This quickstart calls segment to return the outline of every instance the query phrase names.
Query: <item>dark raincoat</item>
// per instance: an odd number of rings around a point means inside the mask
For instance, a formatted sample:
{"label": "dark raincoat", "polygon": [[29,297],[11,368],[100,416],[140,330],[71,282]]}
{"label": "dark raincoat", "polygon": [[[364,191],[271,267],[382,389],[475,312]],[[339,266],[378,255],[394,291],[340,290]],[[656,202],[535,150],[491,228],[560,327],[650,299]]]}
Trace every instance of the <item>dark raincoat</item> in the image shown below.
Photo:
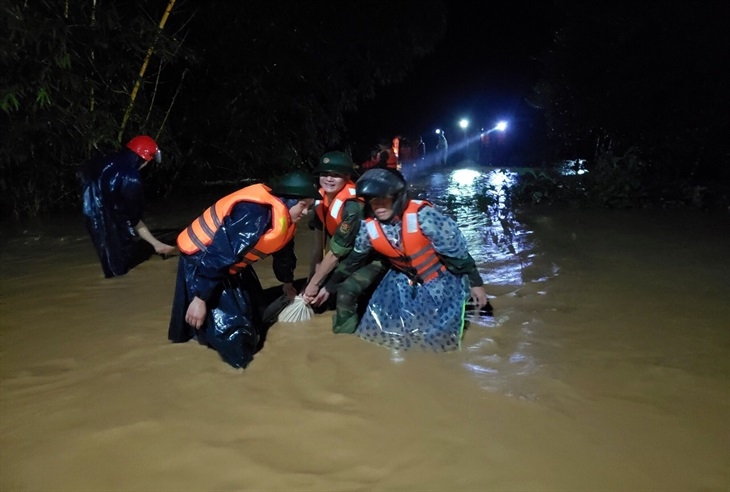
{"label": "dark raincoat", "polygon": [[[467,248],[467,243],[457,224],[449,217],[439,212],[430,205],[417,212],[417,225],[432,245],[446,269],[435,278],[424,283],[415,282],[402,270],[391,268],[377,286],[355,331],[360,338],[399,350],[418,348],[440,352],[459,349],[465,318],[465,304],[470,296],[470,287],[484,285],[479,272]],[[360,226],[353,250],[338,267],[337,275],[347,275],[355,271],[368,257],[373,248],[365,223]],[[380,223],[385,236],[393,246],[402,247],[403,218],[391,221]]]}
{"label": "dark raincoat", "polygon": [[87,161],[80,174],[82,186],[83,210],[86,226],[98,255],[104,274],[107,278],[126,274],[131,267],[132,248],[133,240],[136,235],[134,227],[141,220],[143,213],[143,189],[139,169],[142,159],[130,149],[125,149]]}
{"label": "dark raincoat", "polygon": [[[262,313],[272,299],[265,297],[260,281],[251,265],[234,274],[229,274],[229,267],[237,262],[272,226],[271,206],[248,202],[242,202],[235,205],[215,234],[211,243],[206,250],[191,255],[181,254],[179,261],[177,280],[168,335],[169,340],[178,343],[196,338],[199,343],[215,349],[225,361],[235,368],[244,368],[250,363],[262,340],[262,333],[267,327],[262,325]],[[283,283],[293,282],[296,259],[293,239],[280,250],[272,255],[274,275]],[[207,317],[202,327],[198,330],[186,323],[185,317],[189,304],[196,296],[206,301]]]}

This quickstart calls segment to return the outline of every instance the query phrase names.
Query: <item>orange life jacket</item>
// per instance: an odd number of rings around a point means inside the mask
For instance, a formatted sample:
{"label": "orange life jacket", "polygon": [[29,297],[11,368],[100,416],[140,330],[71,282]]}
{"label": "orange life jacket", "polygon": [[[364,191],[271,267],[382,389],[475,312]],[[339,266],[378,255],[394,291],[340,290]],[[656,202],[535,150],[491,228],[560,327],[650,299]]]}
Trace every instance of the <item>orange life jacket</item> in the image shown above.
{"label": "orange life jacket", "polygon": [[388,150],[388,158],[386,164],[388,168],[393,169],[397,169],[398,163],[398,157],[395,151],[392,148]]}
{"label": "orange life jacket", "polygon": [[374,249],[388,258],[394,267],[409,275],[411,281],[429,282],[447,269],[440,259],[431,242],[423,233],[418,222],[417,214],[420,209],[426,206],[432,206],[429,202],[421,200],[410,200],[407,205],[402,216],[401,242],[403,246],[399,249],[393,246],[386,237],[380,224],[376,219],[370,218],[365,220],[366,229],[370,238],[371,243]]}
{"label": "orange life jacket", "polygon": [[288,208],[281,200],[270,193],[271,189],[267,186],[262,184],[255,184],[236,191],[222,198],[210,207],[186,228],[177,238],[178,249],[185,254],[193,254],[201,251],[205,251],[212,242],[215,234],[235,205],[241,202],[250,202],[272,206],[272,226],[244,256],[229,269],[232,273],[281,249],[291,240],[296,231],[296,224],[292,223]]}
{"label": "orange life jacket", "polygon": [[[320,188],[319,193],[324,197],[323,200],[316,200],[314,206],[315,212],[324,225],[330,236],[333,236],[342,221],[342,215],[344,208],[345,202],[349,200],[355,200],[364,201],[356,196],[356,186],[354,182],[349,180],[343,188],[338,193],[331,202],[325,193],[324,189]],[[327,216],[323,217],[326,212]]]}

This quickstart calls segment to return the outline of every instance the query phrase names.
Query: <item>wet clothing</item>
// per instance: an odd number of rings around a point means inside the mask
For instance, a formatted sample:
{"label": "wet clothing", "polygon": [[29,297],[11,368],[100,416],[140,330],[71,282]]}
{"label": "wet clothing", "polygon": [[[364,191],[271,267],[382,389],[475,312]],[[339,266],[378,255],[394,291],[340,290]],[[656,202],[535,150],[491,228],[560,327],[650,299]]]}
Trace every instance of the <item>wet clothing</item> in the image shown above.
{"label": "wet clothing", "polygon": [[[329,308],[335,308],[335,313],[333,317],[333,332],[338,333],[353,333],[358,317],[358,306],[364,306],[366,299],[362,299],[372,291],[371,287],[380,279],[387,269],[378,259],[372,258],[362,268],[346,278],[340,277],[334,282],[330,282],[334,272],[329,275],[322,283],[331,295],[327,304]],[[320,204],[310,222],[310,228],[323,231],[323,238],[331,237],[327,245],[332,252],[340,261],[352,251],[360,226],[363,215],[363,202],[352,195],[351,199],[344,200],[337,210],[323,207],[326,201]],[[337,216],[337,220],[328,222],[327,232],[324,229],[322,218],[332,216],[334,211]],[[351,191],[346,186],[337,196],[344,199]],[[325,197],[323,190],[319,190],[321,194]],[[337,203],[337,199],[332,201],[333,205]],[[354,192],[354,183],[352,188]]]}
{"label": "wet clothing", "polygon": [[387,258],[393,266],[407,274],[412,281],[419,283],[428,282],[446,270],[444,263],[439,258],[431,242],[423,233],[417,223],[417,214],[419,210],[432,204],[422,200],[410,200],[403,211],[403,221],[405,225],[402,230],[401,241],[403,247],[397,248],[388,240],[378,220],[371,218],[365,219],[365,225],[373,248]]}
{"label": "wet clothing", "polygon": [[[470,287],[481,286],[483,282],[474,262],[467,249],[465,238],[454,221],[429,205],[415,206],[409,201],[403,215],[386,222],[378,222],[379,230],[393,247],[401,251],[402,255],[409,258],[418,256],[418,252],[403,239],[416,231],[429,241],[438,257],[439,262],[446,269],[437,269],[438,273],[427,280],[416,275],[413,269],[402,267],[409,261],[403,260],[398,266],[394,263],[374,291],[363,316],[354,332],[363,339],[396,349],[420,348],[437,351],[455,350],[459,348],[464,322],[465,302],[470,298]],[[374,250],[372,233],[364,223],[360,228],[353,252],[337,267],[336,276],[346,276],[358,268]]]}
{"label": "wet clothing", "polygon": [[[259,347],[263,330],[269,328],[262,325],[262,315],[266,304],[260,282],[252,266],[240,265],[241,260],[254,249],[265,236],[282,238],[287,236],[291,239],[276,251],[271,251],[275,277],[282,283],[293,282],[296,263],[293,235],[297,225],[291,222],[286,202],[269,194],[267,204],[262,201],[262,195],[252,195],[249,202],[242,193],[236,192],[235,201],[228,214],[220,218],[220,224],[205,249],[189,254],[182,253],[179,260],[177,280],[168,334],[169,340],[177,343],[196,338],[202,344],[217,350],[221,357],[233,367],[244,368],[249,364]],[[195,296],[206,301],[207,316],[203,326],[198,330],[186,323],[185,318],[188,307]],[[230,195],[220,200],[230,203],[232,199]],[[282,215],[282,206],[286,208],[286,214]]]}
{"label": "wet clothing", "polygon": [[362,266],[343,279],[336,278],[333,274],[325,286],[328,292],[336,293],[336,310],[332,320],[332,329],[334,333],[354,333],[357,327],[358,320],[364,315],[368,300],[379,282],[388,270],[388,265],[378,257],[372,257],[368,260],[363,262],[365,266]]}
{"label": "wet clothing", "polygon": [[132,266],[132,245],[136,234],[134,227],[143,217],[143,190],[139,168],[143,160],[132,150],[125,148],[115,152],[91,159],[84,164],[80,174],[82,186],[83,213],[85,217],[85,225],[95,247],[105,278],[125,275]]}
{"label": "wet clothing", "polygon": [[260,237],[256,244],[243,255],[238,262],[228,269],[232,273],[270,255],[284,247],[293,237],[296,231],[296,227],[292,227],[290,222],[289,211],[284,202],[278,199],[272,199],[269,188],[262,184],[255,184],[236,191],[219,200],[207,210],[178,236],[177,244],[180,251],[187,254],[193,254],[207,249],[222,223],[222,218],[228,216],[234,206],[242,201],[264,204],[271,207],[273,227]]}

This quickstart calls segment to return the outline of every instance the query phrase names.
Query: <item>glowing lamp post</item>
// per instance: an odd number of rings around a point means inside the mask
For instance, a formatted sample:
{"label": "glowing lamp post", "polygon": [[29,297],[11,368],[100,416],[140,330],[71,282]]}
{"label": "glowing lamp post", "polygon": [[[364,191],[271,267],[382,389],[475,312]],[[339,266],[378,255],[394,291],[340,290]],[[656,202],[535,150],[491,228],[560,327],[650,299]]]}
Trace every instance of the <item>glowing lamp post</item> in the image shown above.
{"label": "glowing lamp post", "polygon": [[469,125],[469,120],[467,119],[462,119],[459,121],[459,125],[462,129],[464,133],[464,134],[465,156],[468,158],[469,143],[467,133],[467,129]]}

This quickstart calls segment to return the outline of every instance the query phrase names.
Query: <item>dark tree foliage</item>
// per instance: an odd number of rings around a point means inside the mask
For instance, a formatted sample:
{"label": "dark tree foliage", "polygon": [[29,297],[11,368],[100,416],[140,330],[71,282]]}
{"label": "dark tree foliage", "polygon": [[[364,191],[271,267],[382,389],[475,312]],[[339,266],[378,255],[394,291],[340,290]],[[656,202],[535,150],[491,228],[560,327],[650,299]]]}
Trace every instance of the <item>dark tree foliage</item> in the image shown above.
{"label": "dark tree foliage", "polygon": [[672,3],[668,2],[635,2],[577,3],[559,2],[563,9],[565,25],[556,35],[553,48],[545,58],[545,77],[536,87],[532,102],[544,110],[556,160],[586,158],[596,186],[606,188],[615,185],[625,194],[635,194],[634,198],[658,197],[696,192],[698,187],[730,181],[728,138],[730,107],[727,63],[730,59],[730,45],[727,41],[727,7],[721,2]]}
{"label": "dark tree foliage", "polygon": [[332,148],[347,150],[350,143],[345,126],[345,112],[354,110],[360,102],[374,97],[377,87],[401,81],[415,61],[431,51],[445,31],[444,9],[439,1],[352,1],[345,6],[335,1],[299,2],[277,0],[265,2],[234,2],[214,0],[196,13],[188,44],[201,56],[201,64],[193,68],[186,87],[185,104],[176,106],[175,119],[181,122],[177,140],[191,153],[182,176],[202,176],[206,179],[237,179],[262,177],[313,164],[321,153]]}
{"label": "dark tree foliage", "polygon": [[166,43],[157,26],[166,4],[156,1],[84,2],[40,0],[27,0],[20,2],[3,1],[0,13],[3,36],[0,42],[0,120],[3,130],[0,134],[0,198],[3,216],[33,216],[78,203],[77,171],[79,164],[94,154],[118,148],[121,123],[145,55],[150,47],[155,47],[155,53],[137,96],[136,104],[127,125],[124,140],[135,134],[148,133],[164,143],[166,139],[162,131],[163,114],[169,101],[155,100],[158,85],[163,78],[165,62],[171,55],[164,50]]}
{"label": "dark tree foliage", "polygon": [[[443,34],[446,20],[440,0],[388,2],[349,2],[345,13],[340,2],[307,2],[276,0],[264,2],[213,0],[206,2],[177,0],[162,30],[158,27],[170,0],[126,0],[83,2],[42,0],[0,1],[0,126],[0,202],[2,216],[35,216],[67,206],[79,206],[78,166],[92,155],[114,149],[135,134],[153,135],[163,149],[164,162],[145,171],[145,185],[158,196],[207,180],[267,179],[296,166],[308,166],[324,149],[348,147],[343,114],[374,95],[377,87],[399,81],[419,58],[431,51]],[[137,96],[125,121],[133,92]],[[138,77],[147,58],[144,75]]]}

